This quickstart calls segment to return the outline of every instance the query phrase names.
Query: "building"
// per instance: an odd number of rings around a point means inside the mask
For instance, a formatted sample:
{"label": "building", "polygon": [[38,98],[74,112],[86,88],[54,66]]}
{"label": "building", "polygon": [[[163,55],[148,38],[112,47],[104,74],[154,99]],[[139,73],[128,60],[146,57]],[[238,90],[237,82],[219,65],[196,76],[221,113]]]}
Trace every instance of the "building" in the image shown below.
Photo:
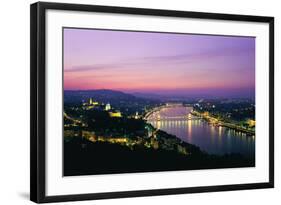
{"label": "building", "polygon": [[134,118],[136,119],[139,119],[139,116],[137,111]]}
{"label": "building", "polygon": [[107,103],[105,106],[105,110],[107,111],[111,109],[111,107],[110,103]]}
{"label": "building", "polygon": [[255,120],[249,119],[247,121],[248,126],[251,127],[255,127],[256,124]]}
{"label": "building", "polygon": [[111,111],[113,112],[109,112],[110,117],[122,117],[122,115],[120,111]]}
{"label": "building", "polygon": [[89,98],[87,102],[83,103],[83,109],[89,110],[94,108],[100,104],[96,101],[95,101],[91,98]]}
{"label": "building", "polygon": [[90,97],[88,104],[89,105],[98,105],[100,104],[96,101],[95,101],[91,98]]}
{"label": "building", "polygon": [[89,105],[91,105],[93,101],[92,102],[92,98],[90,98],[89,101]]}

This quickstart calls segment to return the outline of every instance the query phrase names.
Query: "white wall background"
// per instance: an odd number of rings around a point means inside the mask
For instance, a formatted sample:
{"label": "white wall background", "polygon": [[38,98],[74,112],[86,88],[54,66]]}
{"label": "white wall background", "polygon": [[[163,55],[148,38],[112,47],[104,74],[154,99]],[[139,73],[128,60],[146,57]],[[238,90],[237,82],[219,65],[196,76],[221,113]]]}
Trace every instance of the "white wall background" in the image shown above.
{"label": "white wall background", "polygon": [[[28,0],[12,0],[10,1],[2,1],[0,9],[0,73],[0,180],[0,204],[32,204],[29,200],[29,4],[35,2]],[[173,0],[169,1],[157,0],[118,0],[118,2],[113,0],[86,0],[82,1],[74,0],[60,0],[61,2],[93,4],[134,7],[139,7],[180,10],[239,14],[256,15],[266,15],[275,17],[275,91],[275,124],[276,128],[275,133],[275,165],[276,189],[238,191],[211,193],[164,196],[120,199],[94,201],[74,202],[70,202],[66,204],[138,204],[203,204],[214,204],[218,205],[223,204],[231,205],[244,204],[280,204],[281,194],[281,165],[280,159],[281,153],[279,148],[281,145],[279,124],[281,123],[281,109],[276,106],[281,104],[281,93],[279,90],[281,86],[281,72],[278,68],[281,64],[278,54],[280,53],[281,19],[281,15],[279,1],[275,0],[233,0],[229,1],[221,0],[213,0],[209,1],[197,0]]]}

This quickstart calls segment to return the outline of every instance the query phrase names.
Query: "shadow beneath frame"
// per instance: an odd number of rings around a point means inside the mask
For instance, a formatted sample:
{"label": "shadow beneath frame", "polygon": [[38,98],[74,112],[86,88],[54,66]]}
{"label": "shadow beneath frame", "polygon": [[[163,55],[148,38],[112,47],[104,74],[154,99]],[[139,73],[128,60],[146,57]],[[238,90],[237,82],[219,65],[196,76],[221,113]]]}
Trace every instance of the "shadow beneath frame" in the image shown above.
{"label": "shadow beneath frame", "polygon": [[29,193],[25,192],[21,192],[17,194],[23,199],[28,200],[29,200],[30,196]]}

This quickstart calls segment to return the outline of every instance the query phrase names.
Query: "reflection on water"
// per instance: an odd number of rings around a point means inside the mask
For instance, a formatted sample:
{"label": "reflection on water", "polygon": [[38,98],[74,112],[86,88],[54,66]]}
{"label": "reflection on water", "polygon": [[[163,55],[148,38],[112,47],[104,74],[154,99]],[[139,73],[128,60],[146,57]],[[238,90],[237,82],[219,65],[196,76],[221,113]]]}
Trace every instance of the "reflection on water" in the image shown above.
{"label": "reflection on water", "polygon": [[202,119],[197,119],[194,117],[188,115],[192,109],[191,107],[178,106],[176,107],[164,108],[154,113],[148,117],[148,122],[152,124],[155,128],[160,129],[176,136],[186,142],[199,146],[203,150],[211,154],[217,154],[238,153],[242,154],[246,156],[254,156],[255,152],[255,137],[246,136],[246,134],[228,128],[217,126],[212,126]]}

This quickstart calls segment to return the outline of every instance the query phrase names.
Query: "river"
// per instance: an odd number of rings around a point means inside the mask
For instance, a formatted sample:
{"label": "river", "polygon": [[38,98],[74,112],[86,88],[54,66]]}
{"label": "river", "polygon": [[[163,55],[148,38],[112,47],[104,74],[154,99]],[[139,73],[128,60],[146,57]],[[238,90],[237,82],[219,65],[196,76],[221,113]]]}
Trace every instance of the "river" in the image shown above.
{"label": "river", "polygon": [[[169,107],[163,108],[151,114],[147,119],[148,123],[152,124],[156,128],[164,131],[168,133],[176,136],[182,140],[188,143],[196,145],[202,150],[210,154],[222,155],[225,154],[238,153],[243,155],[246,157],[253,157],[255,154],[255,136],[248,136],[244,133],[228,128],[215,126],[211,125],[204,120],[196,118],[196,117],[189,114],[193,107],[176,106],[174,107]],[[189,116],[188,118],[185,116]]]}

